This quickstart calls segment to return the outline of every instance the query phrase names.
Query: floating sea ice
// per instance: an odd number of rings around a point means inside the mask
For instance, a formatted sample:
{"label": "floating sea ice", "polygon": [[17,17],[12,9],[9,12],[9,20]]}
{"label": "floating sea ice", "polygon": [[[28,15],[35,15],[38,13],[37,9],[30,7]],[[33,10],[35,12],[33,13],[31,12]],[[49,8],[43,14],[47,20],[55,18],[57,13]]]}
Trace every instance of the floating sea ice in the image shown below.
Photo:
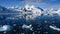
{"label": "floating sea ice", "polygon": [[12,26],[8,25],[4,25],[0,27],[0,31],[8,31],[12,30]]}
{"label": "floating sea ice", "polygon": [[55,30],[60,31],[60,28],[59,28],[52,26],[48,26],[52,29]]}
{"label": "floating sea ice", "polygon": [[27,28],[26,29],[32,30],[33,26],[32,28],[32,25],[25,25],[25,23],[22,27],[23,29]]}

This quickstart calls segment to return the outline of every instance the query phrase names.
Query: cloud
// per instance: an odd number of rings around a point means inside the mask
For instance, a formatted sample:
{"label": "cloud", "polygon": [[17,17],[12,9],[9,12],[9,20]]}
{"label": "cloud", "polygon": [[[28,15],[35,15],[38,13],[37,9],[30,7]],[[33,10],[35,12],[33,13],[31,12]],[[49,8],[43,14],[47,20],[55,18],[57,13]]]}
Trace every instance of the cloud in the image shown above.
{"label": "cloud", "polygon": [[23,0],[25,1],[21,1],[20,3],[25,4],[35,4],[40,5],[38,4],[42,3],[42,0]]}
{"label": "cloud", "polygon": [[[53,7],[59,7],[60,5],[60,4],[57,3],[57,4],[53,1],[58,1],[56,0],[23,0],[25,1],[21,1],[20,4],[29,4],[42,6]],[[50,3],[53,2],[55,4]]]}
{"label": "cloud", "polygon": [[24,0],[27,2],[25,3],[31,4],[29,3],[34,4],[40,4],[41,2],[41,0]]}
{"label": "cloud", "polygon": [[56,8],[56,7],[59,8],[60,8],[60,4],[51,4],[45,3],[44,6]]}
{"label": "cloud", "polygon": [[56,0],[49,0],[52,1],[58,1]]}

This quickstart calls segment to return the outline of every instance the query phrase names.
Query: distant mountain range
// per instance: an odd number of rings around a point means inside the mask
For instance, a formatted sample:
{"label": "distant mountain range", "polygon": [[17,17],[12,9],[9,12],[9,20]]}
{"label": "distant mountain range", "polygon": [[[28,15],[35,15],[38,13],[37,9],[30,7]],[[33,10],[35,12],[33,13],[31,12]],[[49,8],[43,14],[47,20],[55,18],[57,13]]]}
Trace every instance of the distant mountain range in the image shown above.
{"label": "distant mountain range", "polygon": [[44,11],[43,9],[39,7],[35,7],[34,5],[30,6],[28,4],[23,8],[21,8],[17,6],[12,7],[8,8],[7,8],[0,6],[0,16],[4,15],[2,16],[13,17],[25,17],[27,19],[32,19],[42,15],[42,14],[45,15],[49,15],[53,16],[51,15],[56,14],[60,15],[60,9],[58,10],[51,9],[49,10]]}

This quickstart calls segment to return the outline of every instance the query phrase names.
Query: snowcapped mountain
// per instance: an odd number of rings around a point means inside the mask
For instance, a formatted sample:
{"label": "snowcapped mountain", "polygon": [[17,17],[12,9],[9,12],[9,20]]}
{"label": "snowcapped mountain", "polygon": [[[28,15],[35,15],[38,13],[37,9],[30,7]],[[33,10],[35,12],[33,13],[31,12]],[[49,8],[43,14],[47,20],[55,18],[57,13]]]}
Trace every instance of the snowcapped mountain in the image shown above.
{"label": "snowcapped mountain", "polygon": [[[9,8],[10,9],[16,11],[16,9],[18,13],[18,11],[21,12],[21,15],[28,20],[29,19],[33,19],[39,16],[41,16],[43,9],[42,9],[38,7],[33,6],[35,5],[31,5],[31,6],[27,4],[27,6],[26,4],[24,8],[20,8],[17,6]],[[18,17],[20,17],[19,15]]]}
{"label": "snowcapped mountain", "polygon": [[60,15],[60,9],[56,10],[52,9],[47,12],[51,15],[55,15],[54,14]]}
{"label": "snowcapped mountain", "polygon": [[0,15],[1,17],[0,18],[4,19],[2,18],[14,17],[14,18],[18,16],[21,16],[22,12],[21,11],[13,10],[15,9],[10,9],[0,6]]}
{"label": "snowcapped mountain", "polygon": [[43,15],[41,14],[45,15],[49,15],[53,16],[53,14],[56,14],[60,15],[60,8],[59,10],[55,10],[52,8],[49,10],[44,11],[44,10],[39,7],[34,7],[36,6],[32,5],[31,6],[27,4],[27,6],[26,4],[24,8],[23,8],[16,6],[8,8],[7,8],[0,6],[0,15],[11,16],[9,17],[13,16],[14,18],[17,17],[23,17],[27,19],[27,20],[36,18],[37,17]]}
{"label": "snowcapped mountain", "polygon": [[22,10],[22,8],[17,6],[11,6],[13,7],[9,7],[8,9],[20,11]]}
{"label": "snowcapped mountain", "polygon": [[26,18],[27,19],[33,19],[39,16],[41,16],[43,9],[42,9],[38,7],[33,6],[35,5],[28,6],[30,5],[26,5],[24,9],[25,10]]}

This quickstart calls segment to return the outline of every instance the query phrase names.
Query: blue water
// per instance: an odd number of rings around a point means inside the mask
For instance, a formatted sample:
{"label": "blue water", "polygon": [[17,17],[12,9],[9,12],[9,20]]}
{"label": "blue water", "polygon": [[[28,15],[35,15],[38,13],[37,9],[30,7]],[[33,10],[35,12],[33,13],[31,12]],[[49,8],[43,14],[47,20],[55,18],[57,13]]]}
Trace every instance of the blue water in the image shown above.
{"label": "blue water", "polygon": [[[60,34],[60,31],[52,30],[54,29],[49,28],[50,25],[55,26],[58,28],[60,28],[60,16],[56,15],[52,16],[49,15],[45,16],[39,16],[32,20],[30,19],[31,20],[27,20],[24,18],[20,18],[12,20],[14,19],[6,19],[6,17],[0,18],[0,25],[10,25],[14,27],[13,28],[13,30],[7,32],[6,34],[22,34],[20,33],[29,34],[33,34],[33,32],[36,34]],[[22,28],[23,23],[24,24],[28,24],[26,25],[32,24],[33,30],[34,31],[23,29]],[[16,24],[16,26],[13,26],[14,25],[12,24]],[[5,33],[1,32],[0,33],[4,34]],[[14,32],[14,30],[15,30],[15,31]]]}

